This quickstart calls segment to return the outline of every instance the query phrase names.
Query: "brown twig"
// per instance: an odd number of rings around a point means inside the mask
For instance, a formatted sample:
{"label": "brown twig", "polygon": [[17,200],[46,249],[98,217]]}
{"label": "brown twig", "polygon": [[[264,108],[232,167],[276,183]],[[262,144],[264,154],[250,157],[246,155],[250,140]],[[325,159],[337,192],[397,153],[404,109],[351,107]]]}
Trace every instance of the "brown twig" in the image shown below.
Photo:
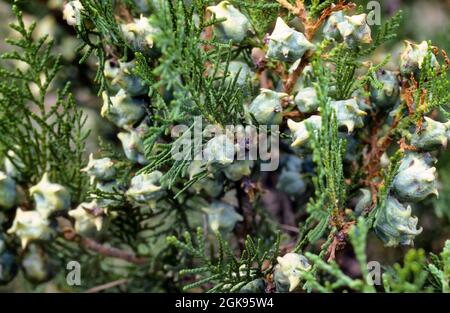
{"label": "brown twig", "polygon": [[400,146],[400,149],[404,151],[416,151],[419,150],[415,147],[411,145],[408,145],[406,142],[405,138],[401,138],[398,142]]}
{"label": "brown twig", "polygon": [[417,87],[416,86],[417,83],[414,78],[412,74],[411,76],[411,80],[412,84],[408,85],[405,81],[402,85],[401,94],[401,98],[404,99],[406,104],[408,108],[409,114],[413,114],[414,112],[414,95],[413,97],[414,92]]}
{"label": "brown twig", "polygon": [[299,65],[292,73],[288,78],[285,84],[284,85],[284,89],[286,93],[291,94],[296,83],[298,79],[301,75],[304,69],[310,62],[310,57],[312,54],[310,53],[302,59]]}
{"label": "brown twig", "polygon": [[343,10],[353,10],[356,6],[353,2],[345,3],[347,1],[341,0],[339,3],[331,6],[322,11],[321,16],[315,21],[308,23],[305,26],[305,35],[308,39],[309,40],[313,38],[316,32],[328,17],[334,12],[340,11]]}
{"label": "brown twig", "polygon": [[298,12],[297,14],[300,19],[302,22],[302,23],[306,25],[308,23],[308,19],[306,9],[305,11],[304,1],[302,0],[296,0],[296,6],[298,10]]}
{"label": "brown twig", "polygon": [[290,112],[283,112],[283,117],[285,118],[298,119],[303,120],[305,118],[305,114],[299,111],[292,111]]}
{"label": "brown twig", "polygon": [[373,113],[372,118],[375,122],[375,124],[372,128],[372,132],[368,143],[370,146],[370,151],[364,155],[363,168],[363,172],[365,173],[365,177],[362,181],[362,183],[371,189],[373,208],[376,204],[378,191],[381,185],[382,184],[374,179],[381,176],[381,158],[384,153],[391,144],[393,139],[392,136],[400,121],[400,116],[396,116],[391,126],[384,136],[380,139],[378,139],[379,131],[384,122],[385,121],[378,118],[376,113]]}
{"label": "brown twig", "polygon": [[445,50],[442,49],[441,52],[444,59],[445,65],[445,70],[448,70],[450,65],[450,60]]}
{"label": "brown twig", "polygon": [[[391,144],[393,139],[393,134],[400,122],[402,116],[398,113],[391,126],[384,136],[378,140],[378,134],[382,124],[374,112],[372,118],[375,122],[369,142],[371,148],[369,153],[365,154],[363,166],[363,171],[365,174],[365,179],[361,181],[371,189],[373,206],[371,207],[374,208],[377,202],[377,194],[382,183],[375,180],[381,176],[381,165],[380,163],[381,157]],[[409,116],[412,116],[417,113],[414,103],[414,94],[417,90],[418,84],[413,75],[410,75],[410,82],[403,79],[400,97],[401,99],[408,109]],[[413,151],[417,148],[407,144],[403,138],[398,141],[400,149]],[[426,96],[427,92],[424,88],[421,92],[420,103],[417,109],[421,109],[426,106]],[[416,131],[420,131],[422,124],[422,118],[417,123]]]}
{"label": "brown twig", "polygon": [[119,3],[119,5],[117,8],[118,15],[127,23],[129,23],[133,22],[133,17],[129,10],[127,8],[124,4]]}
{"label": "brown twig", "polygon": [[[212,39],[213,37],[213,26],[211,25],[207,27],[206,27],[203,33],[203,40],[207,41]],[[206,44],[202,46],[205,52],[211,50],[212,46],[207,44]],[[208,10],[205,12],[205,16],[207,20],[211,19],[211,14]]]}
{"label": "brown twig", "polygon": [[238,238],[240,238],[238,242],[242,251],[245,247],[245,239],[250,232],[251,234],[252,227],[254,220],[253,199],[254,201],[255,192],[259,192],[256,190],[254,190],[254,184],[248,178],[244,178],[241,184],[237,183],[236,188],[238,203],[239,207],[238,208],[239,213],[243,216],[243,220],[242,224],[237,226],[235,229]]}
{"label": "brown twig", "polygon": [[104,256],[121,259],[126,261],[130,263],[141,265],[147,262],[148,259],[135,256],[134,253],[127,252],[116,248],[103,245],[90,238],[80,236],[80,245],[87,249],[98,253]]}
{"label": "brown twig", "polygon": [[262,88],[271,89],[273,88],[273,84],[271,80],[269,80],[267,74],[267,70],[265,70],[261,72],[259,76],[260,83],[260,87]]}
{"label": "brown twig", "polygon": [[147,263],[147,258],[139,257],[135,256],[133,252],[124,251],[117,248],[104,245],[90,238],[81,236],[75,232],[70,221],[62,217],[57,218],[59,228],[63,234],[65,239],[71,241],[75,241],[79,243],[82,248],[95,252],[104,256],[121,259],[130,263],[141,265]]}
{"label": "brown twig", "polygon": [[299,233],[300,232],[298,228],[298,227],[293,226],[285,224],[280,224],[280,227],[285,230],[288,231],[296,233]]}
{"label": "brown twig", "polygon": [[127,279],[120,279],[115,281],[114,281],[91,288],[85,291],[85,293],[95,293],[112,288],[120,285],[128,283],[130,281]]}
{"label": "brown twig", "polygon": [[336,251],[340,250],[344,248],[346,244],[348,236],[348,234],[351,228],[355,223],[355,221],[351,221],[349,222],[345,222],[340,229],[335,235],[332,242],[329,247],[328,246],[327,253],[328,257],[327,262],[329,262],[335,259],[336,257]]}

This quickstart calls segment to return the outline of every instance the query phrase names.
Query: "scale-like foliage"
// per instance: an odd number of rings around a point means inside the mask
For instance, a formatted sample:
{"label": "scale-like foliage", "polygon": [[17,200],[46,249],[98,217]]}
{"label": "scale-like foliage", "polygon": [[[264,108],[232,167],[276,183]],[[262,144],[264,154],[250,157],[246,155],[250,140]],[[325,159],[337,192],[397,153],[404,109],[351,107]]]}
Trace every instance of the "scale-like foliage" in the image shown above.
{"label": "scale-like foliage", "polygon": [[[418,202],[418,191],[435,195],[439,186],[430,152],[447,143],[449,123],[436,123],[435,129],[424,123],[425,118],[448,118],[448,58],[429,42],[428,51],[403,55],[412,71],[410,75],[385,70],[392,56],[385,54],[375,64],[368,59],[383,44],[397,37],[402,12],[398,13],[378,27],[368,25],[363,8],[347,1],[235,0],[226,1],[196,0],[165,0],[143,1],[119,0],[83,0],[66,3],[63,15],[78,37],[83,76],[78,83],[104,94],[101,115],[112,123],[110,140],[85,162],[86,119],[70,94],[70,85],[57,82],[63,61],[53,51],[56,45],[45,37],[34,40],[35,23],[26,28],[21,11],[14,5],[17,22],[10,27],[19,34],[7,41],[14,49],[2,55],[0,91],[0,159],[10,163],[1,165],[1,188],[14,195],[14,199],[0,189],[0,209],[6,209],[0,215],[0,249],[5,248],[22,262],[30,239],[63,266],[71,259],[82,263],[84,287],[77,290],[153,291],[262,292],[302,291],[313,292],[394,292],[449,291],[449,243],[440,255],[426,254],[423,249],[409,250],[401,264],[383,265],[382,286],[374,286],[369,277],[373,274],[368,265],[368,239],[373,227],[393,237],[386,245],[412,243],[418,232],[409,202]],[[212,144],[212,151],[222,157],[218,160],[202,160],[198,169],[193,161],[211,142],[212,138],[192,138],[193,131],[202,124],[224,129],[228,126],[264,126],[263,119],[279,130],[269,133],[280,138],[279,152],[271,142],[270,158],[281,156],[280,168],[267,174],[259,167],[264,160],[231,160]],[[68,187],[72,202],[44,217],[39,202],[59,197],[56,191]],[[52,236],[36,228],[30,237],[15,229],[22,213],[33,215]],[[30,189],[46,172],[56,184],[35,197]],[[234,152],[249,152],[252,142],[228,138]],[[360,267],[351,273],[341,264],[348,258]],[[179,159],[173,157],[187,141],[192,142]],[[312,116],[321,122],[320,128],[303,122]],[[447,216],[444,199],[436,212]],[[432,142],[414,146],[411,137]],[[410,154],[418,155],[409,165],[402,161]],[[116,130],[124,151],[116,150]],[[63,286],[66,282],[60,274],[54,281]],[[401,198],[403,189],[414,192],[411,196]],[[416,165],[418,171],[401,173]],[[11,175],[11,165],[20,173]],[[175,134],[181,124],[184,132]],[[389,207],[390,201],[400,207]]]}
{"label": "scale-like foliage", "polygon": [[235,256],[229,243],[224,240],[220,233],[215,234],[217,241],[217,256],[212,246],[208,251],[205,242],[205,235],[199,227],[194,242],[189,233],[185,232],[183,241],[179,240],[173,236],[167,238],[168,242],[178,248],[182,251],[189,254],[199,261],[200,266],[181,270],[179,275],[192,275],[196,276],[201,275],[202,278],[183,287],[184,290],[188,290],[205,285],[210,286],[208,292],[237,292],[247,284],[254,280],[263,278],[272,270],[279,252],[280,239],[279,235],[271,247],[263,246],[263,240],[259,240],[255,242],[252,238],[248,236],[245,241],[244,247],[239,258]]}
{"label": "scale-like foliage", "polygon": [[21,11],[14,5],[13,10],[17,18],[17,23],[9,25],[17,32],[18,36],[7,41],[15,50],[2,54],[3,66],[0,70],[1,81],[0,86],[0,117],[2,121],[0,126],[2,150],[10,161],[20,173],[21,180],[27,185],[33,184],[40,180],[43,174],[48,172],[54,180],[71,187],[79,199],[83,195],[85,179],[80,171],[84,163],[83,154],[85,142],[88,132],[82,130],[87,118],[77,106],[70,90],[70,84],[65,84],[55,91],[51,89],[57,82],[56,78],[61,67],[61,60],[59,56],[52,54],[53,42],[45,36],[34,41],[32,36],[36,23],[26,28]]}

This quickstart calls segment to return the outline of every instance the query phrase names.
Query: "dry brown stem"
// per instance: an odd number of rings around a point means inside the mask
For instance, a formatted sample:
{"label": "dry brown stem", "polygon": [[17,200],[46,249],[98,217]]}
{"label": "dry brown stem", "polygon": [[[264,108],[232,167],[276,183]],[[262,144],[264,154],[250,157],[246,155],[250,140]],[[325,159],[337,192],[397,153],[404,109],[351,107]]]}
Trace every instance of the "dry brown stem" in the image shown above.
{"label": "dry brown stem", "polygon": [[58,217],[57,219],[59,227],[64,236],[66,240],[78,242],[82,248],[98,253],[104,256],[120,259],[135,264],[141,265],[147,262],[147,258],[137,257],[133,253],[126,251],[121,250],[117,248],[104,245],[90,238],[81,236],[75,232],[70,221],[62,217]]}

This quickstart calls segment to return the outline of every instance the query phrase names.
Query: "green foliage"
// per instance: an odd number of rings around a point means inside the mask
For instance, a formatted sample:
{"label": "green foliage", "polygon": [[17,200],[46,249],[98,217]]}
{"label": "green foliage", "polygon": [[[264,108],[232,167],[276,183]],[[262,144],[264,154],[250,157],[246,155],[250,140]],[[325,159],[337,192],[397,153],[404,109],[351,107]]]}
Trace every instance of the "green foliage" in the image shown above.
{"label": "green foliage", "polygon": [[450,293],[450,240],[447,240],[443,249],[439,257],[432,254],[433,260],[428,266],[428,269],[431,274],[438,282],[439,290],[445,293]]}
{"label": "green foliage", "polygon": [[378,47],[384,44],[389,41],[394,39],[398,36],[398,32],[401,22],[403,18],[403,12],[400,10],[392,17],[387,21],[378,29],[375,37],[370,47],[361,51],[362,55],[368,55],[374,51]]}
{"label": "green foliage", "polygon": [[[229,60],[237,51],[233,50],[231,45],[218,42],[215,38],[205,41],[201,35],[205,28],[218,22],[218,20],[205,21],[204,13],[207,2],[199,1],[188,8],[181,2],[176,5],[163,5],[158,14],[157,25],[162,31],[156,38],[159,48],[165,51],[164,55],[159,59],[159,65],[149,71],[147,62],[141,55],[137,54],[138,67],[135,72],[147,82],[153,82],[150,93],[156,104],[153,124],[145,139],[147,157],[151,163],[142,170],[148,172],[166,166],[171,167],[164,175],[163,182],[165,186],[172,187],[185,172],[190,163],[189,159],[202,147],[196,146],[192,147],[192,154],[186,154],[186,159],[175,161],[171,157],[174,148],[183,140],[183,136],[171,143],[158,143],[156,139],[168,131],[168,126],[181,122],[191,130],[194,125],[193,117],[200,116],[207,122],[211,124],[227,125],[238,124],[242,121],[244,112],[243,105],[245,90],[236,87],[237,76],[233,81],[227,81]],[[163,87],[173,92],[174,98],[169,101],[164,100],[157,92],[151,92]],[[199,15],[200,25],[195,25],[193,16],[194,12]],[[211,49],[205,50],[202,45],[208,45]],[[212,73],[205,77],[206,72]],[[159,77],[157,82],[154,77]],[[185,190],[189,185],[180,190]]]}
{"label": "green foliage", "polygon": [[[248,291],[248,286],[258,281],[258,291],[279,292],[275,269],[283,254],[292,252],[304,255],[311,266],[302,267],[300,289],[309,292],[395,292],[450,291],[450,241],[439,255],[425,254],[424,250],[408,250],[402,263],[388,267],[383,276],[383,287],[371,285],[367,239],[379,213],[385,213],[387,197],[396,197],[393,185],[404,151],[413,148],[397,144],[424,116],[439,111],[448,118],[449,84],[445,64],[435,67],[432,61],[435,50],[431,45],[416,77],[397,77],[402,93],[397,106],[342,107],[350,112],[367,113],[358,130],[341,131],[342,113],[331,108],[334,101],[358,98],[358,104],[371,101],[373,89],[384,93],[383,84],[375,78],[391,58],[386,54],[377,65],[367,59],[379,46],[396,37],[402,13],[398,13],[379,28],[374,27],[371,44],[317,38],[320,31],[314,24],[335,1],[305,1],[307,37],[315,46],[293,65],[265,56],[268,46],[266,35],[272,31],[277,17],[283,18],[295,31],[302,32],[300,19],[293,21],[296,1],[229,0],[250,20],[254,32],[239,43],[216,38],[211,28],[220,28],[225,19],[208,16],[206,8],[219,2],[207,0],[164,0],[147,2],[149,9],[140,27],[155,29],[152,48],[138,49],[121,29],[142,14],[140,4],[130,0],[82,0],[81,19],[74,27],[80,43],[81,63],[94,68],[97,87],[111,96],[123,88],[132,100],[116,113],[125,118],[127,109],[141,111],[134,124],[120,127],[124,133],[149,128],[127,148],[141,155],[143,146],[146,160],[140,161],[116,150],[112,144],[103,144],[95,155],[114,168],[114,174],[103,180],[93,174],[90,186],[83,175],[86,119],[74,101],[69,84],[58,86],[61,58],[53,54],[54,44],[45,37],[33,41],[34,25],[25,27],[20,9],[13,7],[18,22],[10,27],[18,32],[18,38],[7,40],[15,49],[2,55],[5,64],[0,70],[0,159],[8,158],[20,172],[17,190],[26,192],[48,171],[52,180],[68,187],[74,196],[71,208],[95,198],[100,205],[85,214],[87,219],[103,218],[104,225],[92,236],[76,229],[78,220],[65,210],[47,218],[55,234],[50,241],[39,242],[64,268],[64,262],[75,260],[83,264],[86,288],[118,280],[126,282],[113,291],[182,291],[233,292]],[[258,93],[258,87],[289,93],[270,113],[284,115],[280,125],[281,155],[295,157],[302,164],[286,164],[273,174],[258,171],[259,159],[237,173],[245,172],[240,179],[230,179],[230,164],[207,164],[191,178],[187,173],[193,159],[205,146],[207,139],[195,142],[178,161],[172,157],[189,138],[197,123],[219,126],[259,124],[246,110]],[[285,120],[303,121],[312,115],[321,115],[322,126],[318,131],[306,124],[309,140],[303,147],[291,147]],[[296,92],[313,86],[318,106],[306,113],[297,107]],[[162,178],[138,186],[139,200],[130,195],[136,176],[161,170]],[[255,75],[242,83],[238,73],[230,73],[230,63],[243,61]],[[359,266],[359,273],[350,273],[340,264],[343,248]],[[355,195],[361,188],[370,188],[370,198],[358,213]],[[226,201],[230,212],[220,211],[202,215],[216,201]],[[285,191],[277,184],[288,171],[288,185],[301,185],[298,192]],[[8,214],[0,215],[0,227],[13,224],[15,204]],[[230,223],[222,233],[206,233],[216,221]],[[16,234],[5,233],[8,242],[22,255]],[[146,92],[132,95],[128,88],[143,82]],[[121,72],[121,64],[131,61],[135,64],[130,72]],[[448,211],[446,197],[437,207],[442,216]],[[384,166],[378,156],[385,152],[390,158],[389,166]],[[104,75],[106,60],[111,60],[111,71],[113,78]],[[179,124],[187,126],[177,138],[173,132]],[[226,220],[226,213],[230,213],[239,222]],[[33,204],[27,199],[26,211],[33,211]],[[102,190],[102,183],[115,187],[108,191]],[[364,13],[361,6],[348,14]],[[134,100],[143,107],[134,108]],[[56,218],[61,225],[56,230]]]}
{"label": "green foliage", "polygon": [[383,176],[383,183],[381,187],[377,196],[377,204],[375,208],[371,210],[369,214],[368,219],[370,223],[374,222],[376,218],[378,212],[385,209],[386,201],[392,187],[393,180],[398,171],[399,165],[400,165],[400,161],[403,156],[403,151],[398,150],[395,155],[391,157],[388,169]]}
{"label": "green foliage", "polygon": [[99,84],[99,95],[104,91],[108,91],[107,81],[104,74],[105,63],[108,53],[117,54],[126,58],[127,52],[130,48],[124,39],[120,28],[115,17],[114,10],[114,0],[81,0],[84,10],[82,16],[81,23],[75,27],[79,37],[82,41],[82,45],[77,49],[83,53],[80,63],[85,62],[91,54],[95,54],[98,60],[99,65],[97,69],[96,75],[94,80]]}
{"label": "green foliage", "polygon": [[[349,235],[356,257],[358,261],[363,279],[354,279],[345,274],[334,260],[329,262],[324,261],[321,256],[308,252],[304,255],[314,264],[312,271],[303,273],[303,277],[306,281],[305,286],[309,291],[324,292],[332,292],[336,290],[356,291],[365,292],[375,292],[374,286],[366,281],[368,275],[366,253],[366,238],[369,230],[369,226],[363,218],[360,218],[356,225],[352,226]],[[315,275],[317,271],[324,272],[330,277],[323,281],[322,281]]]}
{"label": "green foliage", "polygon": [[412,292],[427,291],[427,288],[423,288],[427,279],[428,273],[425,269],[425,263],[426,259],[424,251],[420,249],[418,250],[410,249],[405,256],[403,266],[396,264],[389,270],[383,274],[383,281],[386,292]]}
{"label": "green foliage", "polygon": [[[210,123],[217,123],[223,125],[239,122],[243,111],[242,102],[242,91],[236,87],[236,81],[228,83],[225,78],[228,74],[228,64],[232,55],[236,53],[229,44],[221,43],[213,39],[206,41],[200,37],[205,28],[218,22],[218,20],[212,20],[205,23],[201,22],[198,26],[194,23],[193,14],[197,12],[200,21],[206,21],[203,10],[206,4],[201,1],[188,9],[181,1],[177,6],[164,5],[158,16],[158,26],[162,31],[160,36],[156,38],[161,50],[166,52],[159,60],[160,64],[153,70],[153,74],[160,78],[153,88],[164,86],[175,93],[175,97],[173,105],[180,111],[173,118],[183,118],[184,123],[190,120],[186,113],[190,113],[191,117],[196,114],[200,114]],[[211,49],[205,50],[201,44],[211,45]],[[223,68],[225,73],[217,77],[218,73]],[[206,72],[210,71],[211,75],[205,76]]]}
{"label": "green foliage", "polygon": [[[76,104],[70,91],[70,84],[66,85],[56,91],[56,95],[51,94],[51,90],[61,66],[60,56],[52,54],[53,42],[45,36],[34,41],[32,37],[36,24],[25,27],[21,11],[14,5],[13,10],[17,18],[17,23],[9,26],[19,34],[18,38],[6,40],[16,49],[2,55],[4,66],[0,70],[0,76],[2,80],[0,84],[0,117],[2,121],[0,128],[2,135],[0,139],[4,153],[9,150],[14,152],[17,157],[6,154],[5,157],[10,159],[20,173],[22,181],[30,185],[39,181],[44,173],[48,172],[53,180],[70,187],[79,200],[84,190],[85,179],[80,171],[84,163],[82,154],[88,132],[81,131],[87,119]],[[23,65],[20,70],[17,66],[14,70],[10,68],[10,64]]]}
{"label": "green foliage", "polygon": [[450,99],[448,92],[450,85],[447,74],[449,69],[444,65],[432,61],[434,54],[431,42],[428,42],[428,52],[424,59],[418,80],[414,82],[411,95],[415,109],[414,113],[401,120],[397,130],[400,131],[407,130],[410,126],[415,124],[422,120],[425,115],[436,109],[440,111],[446,118],[450,117],[449,109]]}
{"label": "green foliage", "polygon": [[[313,61],[313,69],[318,81],[314,84],[318,97],[322,114],[322,127],[316,136],[312,136],[311,145],[313,152],[313,159],[315,163],[317,173],[313,180],[316,197],[311,199],[308,205],[307,210],[310,215],[306,221],[305,227],[309,230],[303,242],[299,242],[297,247],[300,248],[306,241],[313,243],[322,237],[327,229],[331,218],[338,215],[340,211],[344,208],[346,197],[346,190],[344,181],[343,166],[342,159],[345,152],[345,140],[338,138],[338,128],[335,113],[330,106],[330,99],[328,95],[328,83],[330,74],[323,66],[319,57]],[[312,229],[311,226],[315,223],[318,223]],[[315,133],[310,127],[309,132]]]}
{"label": "green foliage", "polygon": [[[414,101],[418,107],[416,113],[425,115],[433,110],[433,109],[438,108],[448,117],[450,117],[450,113],[448,111],[450,103],[450,96],[448,92],[450,85],[447,74],[447,69],[444,70],[444,65],[439,65],[440,70],[436,70],[435,65],[432,61],[432,57],[434,54],[431,42],[428,42],[429,49],[427,55],[424,59],[420,77],[416,91],[414,95]],[[422,91],[426,89],[426,102],[422,103],[421,97],[423,96]]]}
{"label": "green foliage", "polygon": [[[211,255],[209,255],[205,242],[205,236],[201,228],[197,228],[195,243],[189,233],[185,232],[183,241],[173,236],[167,238],[168,242],[184,252],[189,254],[199,261],[199,266],[181,270],[180,275],[201,275],[201,278],[196,277],[196,281],[183,287],[184,290],[189,290],[197,287],[206,285],[209,292],[237,292],[246,284],[258,278],[263,278],[272,270],[279,252],[280,237],[278,236],[276,241],[269,246],[265,246],[262,239],[255,240],[248,236],[245,241],[244,247],[239,258],[235,256],[228,242],[223,239],[219,232],[215,234],[217,241],[217,256],[215,255],[213,246],[210,247]],[[268,261],[269,265],[264,263]]]}
{"label": "green foliage", "polygon": [[314,263],[315,268],[328,274],[333,277],[333,281],[326,281],[322,283],[318,281],[317,277],[308,272],[302,277],[306,280],[307,288],[312,291],[325,293],[332,292],[336,290],[350,290],[363,291],[365,286],[363,280],[353,279],[343,273],[338,264],[334,261],[328,262],[324,261],[321,257],[311,253],[305,253],[306,257]]}
{"label": "green foliage", "polygon": [[335,93],[334,98],[337,100],[343,100],[348,99],[353,95],[355,91],[359,90],[369,82],[379,89],[381,88],[373,74],[386,65],[389,60],[390,56],[386,56],[384,60],[379,64],[370,66],[365,74],[356,80],[356,70],[361,68],[362,64],[359,60],[373,52],[376,48],[388,41],[396,37],[398,28],[402,17],[402,12],[400,11],[389,20],[384,23],[378,30],[377,34],[370,47],[363,49],[352,49],[343,43],[338,45],[329,52],[330,60],[334,63],[336,67],[332,75],[335,83]]}
{"label": "green foliage", "polygon": [[234,0],[230,2],[236,6],[243,9],[243,12],[247,13],[252,23],[252,25],[259,39],[263,39],[264,35],[265,35],[267,30],[276,18],[279,12],[280,5],[272,0],[262,2],[257,0]]}
{"label": "green foliage", "polygon": [[338,100],[345,100],[351,98],[355,92],[366,86],[369,82],[378,89],[381,89],[382,87],[375,77],[375,73],[385,66],[391,57],[387,55],[380,64],[370,66],[367,71],[363,76],[356,78],[356,70],[361,67],[362,63],[357,60],[361,56],[360,52],[348,48],[344,43],[335,48],[330,52],[331,60],[336,66],[336,68],[332,75],[334,80],[336,89],[334,98]]}

